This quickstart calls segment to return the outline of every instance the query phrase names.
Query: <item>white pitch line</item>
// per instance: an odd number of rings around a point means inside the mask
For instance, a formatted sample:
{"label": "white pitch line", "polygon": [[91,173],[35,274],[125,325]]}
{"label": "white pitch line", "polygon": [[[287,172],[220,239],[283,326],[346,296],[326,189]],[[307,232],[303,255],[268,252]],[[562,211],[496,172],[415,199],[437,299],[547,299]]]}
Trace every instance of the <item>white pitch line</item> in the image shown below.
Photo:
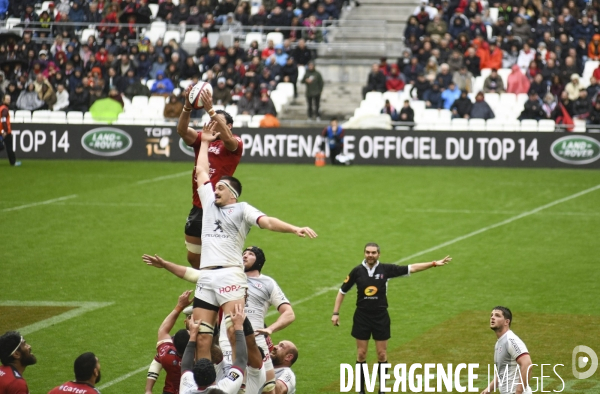
{"label": "white pitch line", "polygon": [[143,371],[147,371],[150,365],[146,365],[119,377],[119,378],[115,379],[97,387],[98,391],[103,390],[126,379]]}
{"label": "white pitch line", "polygon": [[[508,219],[490,226],[485,227],[481,229],[430,248],[399,260],[394,263],[395,264],[402,262],[421,255],[441,248],[471,237],[497,227],[499,227],[553,206],[570,200],[591,192],[600,189],[600,184],[594,187],[552,202]],[[310,296],[297,301],[291,304],[297,305],[311,300],[332,290],[337,290],[340,286],[333,286],[329,288],[325,288],[318,291]],[[120,377],[110,382],[106,383],[104,387],[98,387],[101,389],[122,381],[144,370],[149,367],[142,367],[138,369]],[[265,316],[271,316],[278,312],[272,311]]]}
{"label": "white pitch line", "polygon": [[589,193],[594,191],[600,189],[600,184],[593,187],[571,195],[557,200],[512,217],[492,225],[484,227],[480,229],[427,249],[416,253],[392,263],[396,264],[404,262],[411,259],[453,244],[498,227],[505,225],[534,214],[546,209]]}
{"label": "white pitch line", "polygon": [[[447,213],[451,214],[455,213],[460,214],[490,214],[511,215],[524,213],[520,211],[492,211],[480,210],[458,209],[441,209],[431,208],[423,209],[415,208],[413,209],[405,209],[405,212],[424,213]],[[537,212],[540,214],[547,215],[570,216],[596,216],[600,215],[600,212],[547,212],[541,213]]]}
{"label": "white pitch line", "polygon": [[43,205],[50,204],[70,199],[75,198],[78,196],[76,195],[68,195],[70,196],[66,196],[53,199],[39,202],[32,203],[15,207],[3,209],[3,212],[7,212],[12,211]]}
{"label": "white pitch line", "polygon": [[37,307],[41,306],[52,307],[74,307],[76,308],[66,312],[18,329],[21,335],[27,335],[37,331],[62,322],[76,317],[91,311],[112,305],[114,302],[63,302],[41,301],[0,301],[0,306],[31,307]]}
{"label": "white pitch line", "polygon": [[179,177],[186,175],[191,175],[191,171],[189,170],[187,171],[158,177],[140,181],[136,182],[137,185],[145,184],[165,180],[171,179]]}

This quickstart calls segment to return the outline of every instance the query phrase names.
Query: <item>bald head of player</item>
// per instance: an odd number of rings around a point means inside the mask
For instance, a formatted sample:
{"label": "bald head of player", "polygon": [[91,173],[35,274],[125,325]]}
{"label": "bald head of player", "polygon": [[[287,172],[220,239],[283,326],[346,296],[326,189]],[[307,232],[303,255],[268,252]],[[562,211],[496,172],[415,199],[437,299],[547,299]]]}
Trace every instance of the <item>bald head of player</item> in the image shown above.
{"label": "bald head of player", "polygon": [[230,176],[223,176],[217,183],[214,191],[215,197],[215,206],[221,207],[232,204],[236,203],[242,192],[242,187],[241,183],[237,178]]}
{"label": "bald head of player", "polygon": [[512,321],[512,312],[506,307],[501,306],[496,306],[492,310],[490,318],[490,328],[496,332],[509,331]]}
{"label": "bald head of player", "polygon": [[295,363],[298,358],[298,351],[296,346],[290,341],[284,340],[278,344],[273,347],[270,354],[273,364],[275,368],[284,367],[291,367]]}
{"label": "bald head of player", "polygon": [[80,383],[88,383],[93,386],[101,381],[101,369],[100,364],[97,357],[91,352],[81,354],[75,361],[74,364],[74,372],[76,381]]}
{"label": "bald head of player", "polygon": [[18,370],[22,374],[27,366],[36,364],[37,360],[35,356],[31,351],[31,347],[19,333],[15,331],[9,331],[0,337],[0,361],[5,366],[11,366]]}

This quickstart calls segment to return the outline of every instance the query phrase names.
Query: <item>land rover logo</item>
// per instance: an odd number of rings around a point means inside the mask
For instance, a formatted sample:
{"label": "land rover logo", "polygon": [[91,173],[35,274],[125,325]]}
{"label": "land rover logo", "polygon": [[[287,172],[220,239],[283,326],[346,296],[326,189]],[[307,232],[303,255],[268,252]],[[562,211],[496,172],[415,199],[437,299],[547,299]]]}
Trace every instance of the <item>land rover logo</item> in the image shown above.
{"label": "land rover logo", "polygon": [[566,136],[554,141],[550,148],[552,156],[559,161],[570,164],[580,165],[592,163],[600,158],[600,142],[590,137],[584,136]]}
{"label": "land rover logo", "polygon": [[179,146],[182,151],[186,154],[192,157],[196,157],[195,156],[194,148],[190,146],[186,145],[182,138],[179,141]]}
{"label": "land rover logo", "polygon": [[83,135],[81,140],[83,148],[87,151],[95,155],[102,156],[115,156],[120,155],[128,151],[132,145],[132,139],[129,134],[122,130],[109,127],[103,127],[90,130]]}

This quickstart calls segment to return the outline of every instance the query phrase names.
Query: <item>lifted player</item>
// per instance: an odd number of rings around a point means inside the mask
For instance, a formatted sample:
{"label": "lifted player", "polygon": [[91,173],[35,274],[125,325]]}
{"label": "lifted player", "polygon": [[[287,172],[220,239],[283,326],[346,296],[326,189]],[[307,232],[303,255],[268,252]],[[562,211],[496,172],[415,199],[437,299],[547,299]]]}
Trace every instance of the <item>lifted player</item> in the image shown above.
{"label": "lifted player", "polygon": [[[194,320],[202,320],[201,331],[197,343],[197,357],[202,358],[209,358],[211,344],[219,308],[223,308],[224,314],[231,314],[235,305],[243,305],[247,289],[247,279],[243,272],[242,249],[247,235],[253,225],[276,232],[293,233],[301,237],[315,238],[317,234],[308,227],[298,227],[268,216],[245,202],[237,202],[242,190],[242,184],[235,178],[227,176],[220,178],[215,191],[209,179],[208,145],[218,137],[218,133],[214,133],[215,124],[205,126],[201,135],[202,142],[196,168],[197,182],[201,185],[198,190],[204,208],[202,238],[202,258],[200,270],[189,269],[165,261],[158,256],[143,255],[143,259],[146,264],[165,269],[180,277],[190,281],[196,281],[196,289],[194,303]],[[233,329],[228,329],[228,336],[234,348]],[[217,123],[222,123],[223,119],[217,119]]]}
{"label": "lifted player", "polygon": [[[232,134],[233,120],[230,114],[222,110],[214,111],[212,107],[212,98],[208,92],[202,98],[204,108],[208,113],[215,112],[217,118],[221,119],[222,123],[217,130],[220,132],[220,139],[210,142],[209,157],[210,168],[209,172],[210,180],[214,188],[221,177],[233,175],[241,158],[243,150],[243,143],[239,136]],[[196,181],[196,166],[192,172],[193,206],[185,224],[185,243],[188,251],[187,259],[191,266],[198,269],[200,265],[201,250],[202,222],[203,211],[201,202],[197,192],[198,188]],[[192,108],[189,98],[189,93],[194,85],[190,85],[184,93],[185,103],[177,128],[178,133],[186,144],[194,148],[196,163],[201,143],[201,132],[188,127]]]}

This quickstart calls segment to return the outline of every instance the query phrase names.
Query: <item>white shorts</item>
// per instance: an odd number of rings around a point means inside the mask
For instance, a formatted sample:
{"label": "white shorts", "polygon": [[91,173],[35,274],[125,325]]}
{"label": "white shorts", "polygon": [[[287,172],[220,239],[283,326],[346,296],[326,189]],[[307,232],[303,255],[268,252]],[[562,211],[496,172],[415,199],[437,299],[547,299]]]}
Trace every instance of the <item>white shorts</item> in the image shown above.
{"label": "white shorts", "polygon": [[257,369],[247,366],[246,371],[246,387],[245,394],[261,394],[264,385],[266,381],[266,374],[264,364],[263,367],[259,369]]}
{"label": "white shorts", "polygon": [[268,371],[274,369],[270,355],[270,352],[264,335],[259,335],[255,337],[256,343],[263,351],[265,355],[263,359],[263,363],[265,371]]}
{"label": "white shorts", "polygon": [[227,267],[224,268],[208,270],[200,270],[200,276],[196,285],[195,298],[201,300],[217,307],[219,307],[228,302],[246,298],[247,287],[247,278],[241,267]]}
{"label": "white shorts", "polygon": [[[227,338],[226,333],[225,335],[221,332],[219,343],[223,356],[223,361],[225,365],[225,370],[232,366],[232,353],[231,346]],[[263,366],[265,371],[273,370],[274,369],[265,337],[262,335],[260,335],[255,337],[257,345],[262,349],[265,355],[263,359]]]}

